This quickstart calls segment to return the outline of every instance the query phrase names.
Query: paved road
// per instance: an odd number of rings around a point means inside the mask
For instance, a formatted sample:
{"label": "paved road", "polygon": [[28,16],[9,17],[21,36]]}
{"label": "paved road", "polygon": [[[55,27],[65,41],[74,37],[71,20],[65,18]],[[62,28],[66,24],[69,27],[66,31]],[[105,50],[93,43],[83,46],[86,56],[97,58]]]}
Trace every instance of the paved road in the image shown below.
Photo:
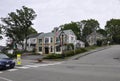
{"label": "paved road", "polygon": [[120,55],[120,45],[115,45],[110,48],[97,52],[90,54],[84,57],[80,58],[77,60],[71,60],[60,63],[62,62],[60,62],[49,64],[39,64],[28,66],[21,67],[17,67],[14,69],[6,71],[1,71],[0,74],[0,81],[120,81],[120,59],[119,61]]}

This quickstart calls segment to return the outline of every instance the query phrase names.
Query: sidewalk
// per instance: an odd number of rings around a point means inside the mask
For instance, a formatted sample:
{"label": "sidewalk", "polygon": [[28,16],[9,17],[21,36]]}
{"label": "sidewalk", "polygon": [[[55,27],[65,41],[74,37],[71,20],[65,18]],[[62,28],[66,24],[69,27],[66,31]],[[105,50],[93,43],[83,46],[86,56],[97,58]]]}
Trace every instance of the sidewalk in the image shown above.
{"label": "sidewalk", "polygon": [[95,52],[102,51],[102,50],[110,48],[112,46],[107,46],[98,48],[95,49],[90,51],[80,54],[75,55],[75,56],[68,58],[68,60],[76,60],[80,58],[81,57],[91,54]]}
{"label": "sidewalk", "polygon": [[[28,59],[21,59],[21,65],[20,66],[24,66],[24,65],[35,65],[35,64],[52,64],[52,63],[55,63],[60,61],[49,61],[49,60],[44,60],[42,62],[38,62],[37,60],[28,60]],[[15,59],[16,60],[16,65],[17,65],[17,60]],[[19,65],[18,66],[19,66]]]}

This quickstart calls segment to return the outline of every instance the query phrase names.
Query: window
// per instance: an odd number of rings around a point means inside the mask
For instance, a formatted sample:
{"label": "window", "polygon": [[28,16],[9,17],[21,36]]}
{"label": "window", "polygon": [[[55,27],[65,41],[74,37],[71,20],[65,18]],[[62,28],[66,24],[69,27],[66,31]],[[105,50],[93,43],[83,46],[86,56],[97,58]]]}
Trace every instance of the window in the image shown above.
{"label": "window", "polygon": [[49,38],[45,38],[45,43],[49,43]]}
{"label": "window", "polygon": [[51,52],[53,52],[53,49],[51,45]]}
{"label": "window", "polygon": [[51,44],[53,42],[53,38],[51,36]]}
{"label": "window", "polygon": [[39,39],[39,43],[42,44],[42,39]]}
{"label": "window", "polygon": [[56,39],[56,43],[60,43],[60,40],[57,36]]}
{"label": "window", "polygon": [[56,46],[56,52],[60,52],[60,46]]}
{"label": "window", "polygon": [[42,51],[42,47],[39,47],[39,51]]}

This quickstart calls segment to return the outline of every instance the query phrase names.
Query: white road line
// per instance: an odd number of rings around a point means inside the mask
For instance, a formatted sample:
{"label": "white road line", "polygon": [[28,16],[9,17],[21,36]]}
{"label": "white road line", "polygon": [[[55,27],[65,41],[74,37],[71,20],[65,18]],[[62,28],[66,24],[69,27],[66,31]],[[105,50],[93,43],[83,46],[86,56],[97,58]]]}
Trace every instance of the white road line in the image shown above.
{"label": "white road line", "polygon": [[10,72],[18,70],[19,69],[11,69],[6,71],[10,71]]}
{"label": "white road line", "polygon": [[0,73],[4,73],[2,72],[0,72]]}
{"label": "white road line", "polygon": [[45,66],[54,65],[61,64],[63,62],[59,62],[55,63],[47,64],[42,64],[30,65],[26,65],[24,66],[31,67],[36,67]]}
{"label": "white road line", "polygon": [[25,65],[25,67],[40,67],[37,65]]}
{"label": "white road line", "polygon": [[[3,77],[0,77],[0,79],[4,80],[7,81],[14,81]],[[0,80],[0,81],[1,81],[2,80]]]}
{"label": "white road line", "polygon": [[23,67],[15,67],[21,69],[27,69],[31,67],[27,67],[21,66]]}
{"label": "white road line", "polygon": [[57,63],[45,64],[41,64],[29,65],[25,65],[25,67],[37,67],[44,66],[55,65],[63,63],[61,62],[57,62]]}

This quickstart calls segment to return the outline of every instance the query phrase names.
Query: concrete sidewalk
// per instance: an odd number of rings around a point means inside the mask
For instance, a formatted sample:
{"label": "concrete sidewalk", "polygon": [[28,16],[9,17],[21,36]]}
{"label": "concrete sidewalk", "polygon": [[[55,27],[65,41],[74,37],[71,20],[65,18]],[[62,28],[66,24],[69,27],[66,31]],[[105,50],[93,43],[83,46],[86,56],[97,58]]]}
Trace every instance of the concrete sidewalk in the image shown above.
{"label": "concrete sidewalk", "polygon": [[[42,62],[38,62],[38,60],[28,60],[28,59],[21,59],[21,65],[20,66],[24,66],[24,65],[35,65],[35,64],[52,64],[52,63],[60,62],[60,61],[43,60]],[[15,59],[16,60],[16,65],[17,65],[17,60]],[[19,66],[19,65],[18,66]]]}

